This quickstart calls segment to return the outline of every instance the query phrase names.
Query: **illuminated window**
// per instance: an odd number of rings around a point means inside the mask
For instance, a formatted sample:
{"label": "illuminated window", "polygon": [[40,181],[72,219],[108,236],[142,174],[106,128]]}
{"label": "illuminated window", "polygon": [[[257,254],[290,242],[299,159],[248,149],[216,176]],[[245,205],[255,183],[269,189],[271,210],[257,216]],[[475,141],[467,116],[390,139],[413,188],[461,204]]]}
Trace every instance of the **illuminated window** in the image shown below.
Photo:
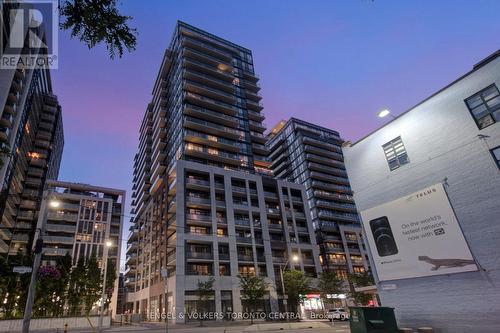
{"label": "illuminated window", "polygon": [[390,169],[392,171],[404,165],[409,163],[409,159],[404,145],[400,136],[388,142],[382,146]]}
{"label": "illuminated window", "polygon": [[498,89],[495,84],[493,84],[470,97],[465,100],[465,102],[475,121],[480,130],[495,123],[496,122],[500,121],[500,94]]}

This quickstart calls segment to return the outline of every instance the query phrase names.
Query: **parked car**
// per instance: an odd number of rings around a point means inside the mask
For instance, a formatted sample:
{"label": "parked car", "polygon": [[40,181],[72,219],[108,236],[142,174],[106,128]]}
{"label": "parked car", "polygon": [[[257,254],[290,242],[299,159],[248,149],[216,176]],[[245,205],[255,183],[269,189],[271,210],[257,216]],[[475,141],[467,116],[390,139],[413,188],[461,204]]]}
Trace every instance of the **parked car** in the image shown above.
{"label": "parked car", "polygon": [[347,311],[343,308],[335,308],[328,310],[327,317],[330,321],[339,320],[343,320],[341,321],[347,320],[349,319],[349,315]]}

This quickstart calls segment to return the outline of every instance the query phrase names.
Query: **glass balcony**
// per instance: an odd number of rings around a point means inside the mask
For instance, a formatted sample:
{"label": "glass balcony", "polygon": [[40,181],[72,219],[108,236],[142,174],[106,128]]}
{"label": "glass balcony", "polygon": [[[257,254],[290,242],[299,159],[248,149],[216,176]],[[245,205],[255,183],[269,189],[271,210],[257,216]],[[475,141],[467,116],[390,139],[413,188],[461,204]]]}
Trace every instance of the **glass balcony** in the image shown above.
{"label": "glass balcony", "polygon": [[185,106],[184,113],[190,115],[198,116],[209,120],[216,121],[220,123],[234,127],[238,126],[238,120],[234,117],[221,112],[219,112],[196,106],[188,104]]}
{"label": "glass balcony", "polygon": [[213,256],[211,252],[195,252],[187,251],[186,254],[186,258],[191,259],[213,259]]}
{"label": "glass balcony", "polygon": [[212,109],[219,110],[227,114],[232,115],[236,115],[239,109],[234,106],[227,103],[221,102],[208,97],[202,96],[196,93],[191,92],[187,92],[185,96],[186,96],[187,100],[195,104],[200,104],[201,106],[205,106]]}
{"label": "glass balcony", "polygon": [[315,146],[307,145],[306,143],[304,150],[308,153],[316,154],[322,156],[322,157],[326,157],[330,159],[334,159],[339,161],[343,161],[343,155],[338,153],[323,149]]}
{"label": "glass balcony", "polygon": [[230,103],[232,104],[236,102],[236,97],[232,94],[223,91],[218,89],[212,88],[206,85],[192,81],[188,80],[184,80],[184,85],[185,89],[191,92],[219,100],[221,100],[226,103]]}

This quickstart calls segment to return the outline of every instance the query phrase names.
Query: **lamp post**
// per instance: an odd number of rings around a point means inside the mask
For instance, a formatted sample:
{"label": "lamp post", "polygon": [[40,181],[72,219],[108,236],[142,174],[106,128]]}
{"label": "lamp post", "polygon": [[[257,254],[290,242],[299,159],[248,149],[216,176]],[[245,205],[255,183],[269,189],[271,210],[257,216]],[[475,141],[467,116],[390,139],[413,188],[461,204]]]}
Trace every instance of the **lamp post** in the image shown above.
{"label": "lamp post", "polygon": [[107,270],[108,252],[109,248],[114,244],[109,240],[108,239],[105,243],[103,254],[103,271],[104,269],[103,275],[102,292],[101,297],[100,312],[98,322],[98,332],[102,332],[103,324],[104,305],[106,296],[106,290]]}
{"label": "lamp post", "polygon": [[[289,322],[288,311],[288,307],[287,300],[285,297],[286,295],[285,290],[285,286],[283,276],[283,270],[284,272],[283,266],[286,268],[287,264],[289,263],[289,259],[287,259],[284,265],[282,266],[280,263],[280,274],[282,290],[283,298],[283,304],[285,308],[286,316],[286,321]],[[292,256],[292,261],[297,262],[299,259],[297,255],[293,255],[295,256]]]}
{"label": "lamp post", "polygon": [[47,220],[48,210],[47,203],[50,208],[55,209],[59,207],[61,203],[54,198],[47,202],[49,195],[47,192],[43,198],[42,202],[43,216],[40,221],[40,225],[36,228],[34,238],[35,242],[34,249],[35,256],[33,262],[32,271],[24,313],[22,328],[22,333],[29,333],[30,322],[31,318],[36,289],[36,283],[37,275],[41,260],[43,249],[43,236],[45,232],[45,227]]}
{"label": "lamp post", "polygon": [[165,293],[164,302],[165,310],[164,312],[166,317],[164,318],[166,319],[165,326],[165,333],[168,333],[168,319],[169,321],[168,315],[169,317],[168,308],[168,266],[166,266],[161,268],[161,276],[164,280],[164,287]]}
{"label": "lamp post", "polygon": [[385,108],[381,110],[377,113],[377,115],[379,118],[383,118],[387,116],[389,116],[394,119],[396,118],[396,117],[392,115],[389,109]]}

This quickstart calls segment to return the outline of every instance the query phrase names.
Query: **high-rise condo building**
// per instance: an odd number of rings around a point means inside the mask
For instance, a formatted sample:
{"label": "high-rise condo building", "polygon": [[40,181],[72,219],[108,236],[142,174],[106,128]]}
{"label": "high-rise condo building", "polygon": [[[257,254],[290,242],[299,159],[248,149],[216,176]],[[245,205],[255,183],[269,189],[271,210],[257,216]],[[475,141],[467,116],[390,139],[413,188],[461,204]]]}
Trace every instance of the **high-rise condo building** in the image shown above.
{"label": "high-rise condo building", "polygon": [[[194,311],[241,312],[248,306],[241,300],[238,275],[261,275],[269,281],[268,292],[258,309],[265,311],[277,311],[283,302],[279,279],[280,266],[295,267],[314,277],[320,272],[319,257],[303,186],[263,176],[269,174],[264,132],[262,108],[260,101],[258,79],[253,70],[252,51],[178,21],[169,49],[165,53],[153,90],[152,101],[148,106],[140,128],[139,148],[135,157],[132,202],[133,224],[128,241],[126,266],[127,311],[152,316],[163,312],[174,313],[176,321],[190,320],[183,315]],[[210,276],[214,277],[213,293],[208,302],[200,303],[196,293],[199,281],[207,281]],[[169,276],[167,285],[160,272],[166,267]],[[300,259],[296,263],[291,260],[295,255]]]}
{"label": "high-rise condo building", "polygon": [[[37,226],[45,230],[42,237],[44,241],[42,264],[55,266],[58,258],[67,255],[71,256],[73,266],[77,265],[79,258],[86,260],[92,256],[96,257],[100,268],[104,269],[104,259],[108,258],[107,274],[111,274],[110,270],[114,268],[116,276],[115,285],[107,288],[113,288],[113,294],[111,298],[110,309],[116,314],[116,309],[118,289],[118,280],[120,265],[121,238],[124,210],[125,191],[121,190],[84,184],[47,180]],[[98,307],[91,311],[96,312]],[[56,206],[50,204],[56,202]]]}
{"label": "high-rise condo building", "polygon": [[270,131],[267,145],[270,151],[271,168],[276,178],[296,182],[305,186],[307,200],[321,253],[321,262],[323,270],[336,272],[340,277],[347,279],[347,273],[362,273],[368,269],[369,263],[361,232],[361,227],[345,167],[341,146],[343,142],[338,132],[294,118],[287,121],[281,121]]}
{"label": "high-rise condo building", "polygon": [[[0,78],[0,144],[2,148],[0,170],[0,255],[13,255],[20,251],[26,251],[31,249],[32,239],[38,216],[44,186],[46,179],[57,179],[64,142],[61,108],[52,90],[50,73],[48,68],[26,68],[21,63],[15,69],[2,68]],[[2,3],[4,15],[3,25],[4,31],[10,31],[10,21],[9,10],[20,4],[10,3]],[[29,30],[31,34],[36,33],[44,40],[44,29]],[[4,35],[2,49],[4,50],[8,42],[8,36]],[[29,38],[25,38],[27,46]]]}

